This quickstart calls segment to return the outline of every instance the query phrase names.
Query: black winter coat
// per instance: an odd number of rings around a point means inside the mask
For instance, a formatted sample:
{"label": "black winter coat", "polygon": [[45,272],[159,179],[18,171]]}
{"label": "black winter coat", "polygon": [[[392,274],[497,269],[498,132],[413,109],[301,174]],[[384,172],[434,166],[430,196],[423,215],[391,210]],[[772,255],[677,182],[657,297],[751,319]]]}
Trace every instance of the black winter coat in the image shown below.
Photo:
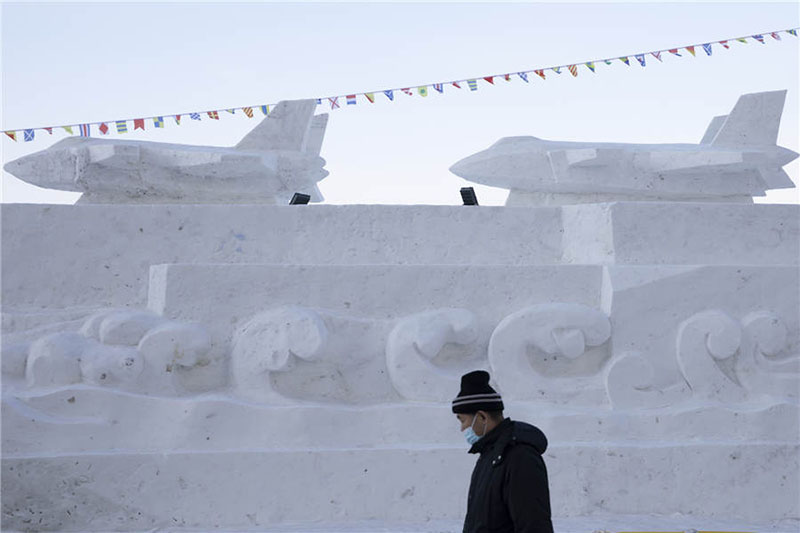
{"label": "black winter coat", "polygon": [[468,453],[480,453],[472,475],[468,499],[468,506],[463,533],[553,533],[547,473],[542,455],[547,447],[547,440],[543,432],[534,426],[507,418],[472,446]]}

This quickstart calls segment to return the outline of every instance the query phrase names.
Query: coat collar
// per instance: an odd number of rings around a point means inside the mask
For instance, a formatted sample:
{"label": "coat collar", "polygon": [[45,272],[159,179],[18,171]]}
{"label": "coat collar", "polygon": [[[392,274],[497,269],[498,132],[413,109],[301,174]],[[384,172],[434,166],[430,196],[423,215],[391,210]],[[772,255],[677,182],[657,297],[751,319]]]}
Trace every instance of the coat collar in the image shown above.
{"label": "coat collar", "polygon": [[504,420],[474,444],[473,444],[468,453],[482,453],[492,447],[493,444],[498,441],[499,438],[509,430],[510,430],[513,423],[510,418],[505,418]]}

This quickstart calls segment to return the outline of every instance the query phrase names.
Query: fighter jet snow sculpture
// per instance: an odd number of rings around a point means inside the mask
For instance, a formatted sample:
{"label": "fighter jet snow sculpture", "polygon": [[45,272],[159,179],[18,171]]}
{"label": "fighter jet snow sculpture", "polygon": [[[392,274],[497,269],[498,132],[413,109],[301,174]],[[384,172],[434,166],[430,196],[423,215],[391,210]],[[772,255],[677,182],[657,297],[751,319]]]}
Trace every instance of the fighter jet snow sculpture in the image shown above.
{"label": "fighter jet snow sculpture", "polygon": [[42,151],[17,159],[5,165],[6,171],[27,182],[45,188],[84,192],[78,203],[262,203],[287,202],[294,192],[310,194],[313,202],[323,200],[316,183],[329,175],[324,169],[325,161],[319,154],[328,118],[327,114],[314,116],[315,100],[282,102],[234,147],[195,146],[102,138],[76,137],[67,138]]}
{"label": "fighter jet snow sculpture", "polygon": [[510,137],[501,139],[488,149],[465,158],[451,167],[451,172],[467,180],[511,190],[506,205],[562,204],[620,200],[752,202],[752,196],[763,196],[768,189],[793,188],[794,184],[781,168],[799,156],[796,152],[775,145],[786,94],[786,90],[742,95],[729,115],[714,117],[699,144],[630,144],[550,141],[532,137]]}

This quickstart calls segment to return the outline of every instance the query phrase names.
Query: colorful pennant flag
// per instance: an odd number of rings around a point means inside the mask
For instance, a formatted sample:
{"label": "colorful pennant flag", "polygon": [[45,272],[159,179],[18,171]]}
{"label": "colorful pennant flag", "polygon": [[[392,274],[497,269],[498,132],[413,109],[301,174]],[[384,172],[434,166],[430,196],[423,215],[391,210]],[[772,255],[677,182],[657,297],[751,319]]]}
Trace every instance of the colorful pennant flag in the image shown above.
{"label": "colorful pennant flag", "polygon": [[[750,37],[764,45],[767,35],[778,41],[782,41],[780,33],[785,32],[796,37],[798,28],[784,30],[706,43],[701,45],[692,45],[683,47],[687,52],[696,58],[696,47],[701,46],[708,57],[713,55],[713,44],[718,44],[727,50],[733,40],[747,44]],[[544,80],[546,78],[544,70],[551,70],[557,74],[561,74],[561,70],[564,66],[574,77],[578,76],[579,63],[515,73],[528,84],[528,74],[533,72]],[[22,130],[24,142],[34,141],[36,129],[42,129],[52,135],[53,127],[3,131],[12,140],[17,141],[17,133]],[[109,124],[115,125],[118,133],[128,133],[127,119],[108,122],[95,123],[103,136],[109,133]],[[646,55],[649,54],[662,63],[661,55],[664,50],[633,55],[642,67],[646,67]],[[358,93],[345,96],[347,105],[357,105],[357,94],[362,94],[370,103],[374,103],[374,93]],[[470,91],[478,91],[478,78],[447,82],[460,89],[462,83],[466,81]],[[584,62],[583,65],[596,74],[596,62],[601,61],[608,65],[614,64],[611,58]],[[235,115],[237,109],[241,109],[248,118],[253,118],[253,107],[243,107],[242,108],[227,108],[223,110]],[[494,85],[494,78],[502,76],[506,81],[511,81],[512,72],[500,75],[485,76],[481,78],[488,83]],[[91,137],[91,123],[79,124],[80,136]],[[133,130],[141,129],[145,131],[145,119],[133,119]],[[154,128],[164,128],[164,116],[152,117]],[[428,95],[428,85],[416,86],[416,93],[423,97]],[[336,109],[340,107],[338,100],[341,97],[328,97],[331,108]],[[213,120],[219,120],[219,110],[204,112]],[[443,93],[444,83],[435,83],[430,85],[439,93]],[[394,90],[384,90],[383,92],[390,101],[394,101]],[[201,120],[201,113],[196,112],[188,114],[192,120]],[[399,89],[411,97],[414,93],[412,87]],[[269,105],[259,106],[264,115],[269,115]],[[679,48],[665,50],[680,58]],[[61,126],[68,134],[73,135],[73,126]],[[621,56],[619,60],[630,66],[629,56]],[[176,124],[180,125],[181,115],[173,115]],[[316,101],[319,106],[323,99],[317,97]]]}

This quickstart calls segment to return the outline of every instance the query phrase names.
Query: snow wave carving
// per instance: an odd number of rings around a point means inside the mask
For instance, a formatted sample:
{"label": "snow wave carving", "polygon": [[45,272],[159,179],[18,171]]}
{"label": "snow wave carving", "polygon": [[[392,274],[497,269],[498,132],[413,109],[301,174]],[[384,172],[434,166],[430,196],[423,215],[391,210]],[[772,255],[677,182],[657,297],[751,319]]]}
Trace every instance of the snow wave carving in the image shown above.
{"label": "snow wave carving", "polygon": [[465,309],[445,308],[420,313],[401,319],[390,333],[386,345],[386,363],[392,384],[399,394],[408,400],[435,401],[449,401],[459,388],[460,374],[450,373],[434,364],[432,360],[438,356],[446,344],[468,345],[477,341],[476,318],[473,313]]}
{"label": "snow wave carving", "polygon": [[746,316],[742,321],[746,336],[746,343],[742,353],[737,361],[736,372],[741,382],[751,393],[764,394],[797,399],[800,395],[800,355],[779,357],[788,346],[788,334],[786,326],[778,316],[767,311],[759,311]]}
{"label": "snow wave carving", "polygon": [[719,310],[708,310],[696,314],[686,320],[679,326],[677,340],[678,365],[694,396],[699,396],[723,402],[738,402],[745,399],[746,391],[742,386],[735,372],[735,356],[742,344],[743,332],[740,324],[726,313]]}
{"label": "snow wave carving", "polygon": [[[602,399],[604,392],[598,376],[607,357],[605,350],[590,350],[589,347],[600,347],[611,337],[611,326],[608,317],[600,311],[580,304],[564,303],[552,303],[531,306],[505,317],[495,329],[490,339],[488,355],[493,375],[504,395],[516,400],[537,399],[559,402],[564,402],[581,397],[588,400]],[[528,353],[529,348],[533,349],[533,354]]]}
{"label": "snow wave carving", "polygon": [[770,311],[760,311],[749,314],[740,322],[720,310],[707,310],[691,316],[680,325],[677,337],[677,359],[683,382],[662,388],[653,386],[655,376],[652,364],[638,353],[625,353],[614,359],[606,371],[606,392],[614,409],[645,409],[669,406],[694,397],[728,404],[741,402],[760,396],[771,396],[782,400],[797,399],[800,394],[800,356],[781,356],[788,346],[788,331],[782,320]]}
{"label": "snow wave carving", "polygon": [[605,376],[606,391],[609,399],[614,409],[656,408],[668,406],[689,397],[689,390],[684,382],[667,388],[659,388],[654,385],[655,371],[652,363],[638,353],[624,353],[612,361],[607,368]]}
{"label": "snow wave carving", "polygon": [[296,366],[296,358],[312,361],[317,361],[328,338],[328,331],[321,317],[313,310],[291,306],[269,310],[258,314],[248,320],[236,331],[231,356],[231,374],[234,388],[239,395],[254,400],[280,402],[285,399],[274,389],[270,376],[270,372],[287,372]]}
{"label": "snow wave carving", "polygon": [[98,312],[87,318],[78,332],[58,332],[37,339],[31,343],[25,356],[25,376],[28,387],[47,387],[86,383],[123,389],[133,392],[174,395],[187,392],[176,378],[179,370],[187,371],[197,366],[203,366],[209,362],[205,358],[211,347],[211,338],[202,326],[171,321],[148,311],[111,309]]}

